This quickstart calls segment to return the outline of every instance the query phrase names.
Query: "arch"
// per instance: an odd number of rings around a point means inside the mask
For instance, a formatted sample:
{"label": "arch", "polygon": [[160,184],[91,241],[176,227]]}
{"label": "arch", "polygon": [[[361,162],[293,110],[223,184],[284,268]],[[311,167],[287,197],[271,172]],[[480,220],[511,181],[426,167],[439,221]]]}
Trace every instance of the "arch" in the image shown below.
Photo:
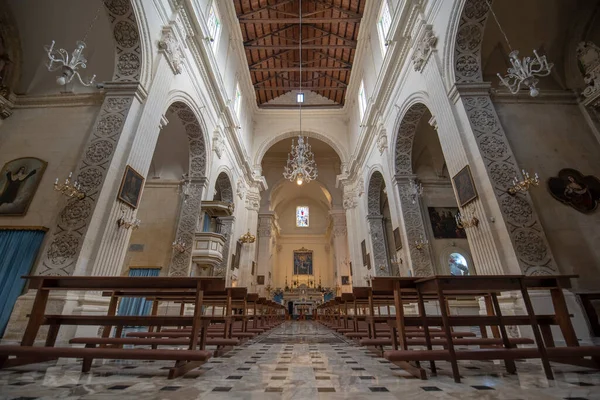
{"label": "arch", "polygon": [[[289,181],[284,178],[280,178],[270,189],[268,200],[269,199],[270,210],[274,210],[275,207],[272,206],[273,202],[273,196],[276,196],[282,185]],[[331,192],[326,185],[317,179],[318,180],[311,181],[311,184],[314,183],[318,185],[323,193],[328,203],[322,203],[330,210],[332,206],[332,196]]]}
{"label": "arch", "polygon": [[180,100],[176,100],[168,106],[168,111],[175,113],[178,117],[183,125],[187,135],[190,148],[189,175],[189,179],[201,178],[206,176],[207,155],[206,142],[198,119],[195,114],[187,103]]}
{"label": "arch", "polygon": [[223,171],[219,173],[215,183],[215,188],[220,197],[218,200],[226,202],[233,203],[234,201],[233,189],[232,186],[231,181],[227,173]]}
{"label": "arch", "polygon": [[381,215],[381,195],[383,188],[385,188],[385,183],[383,175],[380,171],[376,170],[370,175],[367,193],[367,206],[368,216]]}
{"label": "arch", "polygon": [[[265,154],[271,146],[282,140],[298,136],[299,132],[295,130],[291,130],[272,137],[262,142],[257,151],[254,164],[254,165],[259,167]],[[337,143],[324,134],[312,131],[302,131],[302,135],[311,138],[317,139],[326,143],[336,152],[342,163],[347,162],[347,155]]]}
{"label": "arch", "polygon": [[423,102],[414,102],[407,110],[402,117],[399,125],[396,131],[394,155],[394,168],[395,174],[409,175],[413,175],[412,158],[412,152],[414,139],[417,128],[423,116],[429,109]]}

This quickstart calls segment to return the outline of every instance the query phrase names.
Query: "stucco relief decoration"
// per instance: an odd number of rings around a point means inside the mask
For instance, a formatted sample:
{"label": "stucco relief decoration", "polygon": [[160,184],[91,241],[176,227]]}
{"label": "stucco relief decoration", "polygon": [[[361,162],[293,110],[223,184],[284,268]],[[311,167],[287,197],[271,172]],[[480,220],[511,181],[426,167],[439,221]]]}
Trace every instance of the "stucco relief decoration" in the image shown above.
{"label": "stucco relief decoration", "polygon": [[[505,134],[496,114],[494,106],[489,96],[461,94],[461,99],[464,105],[480,151],[484,159],[484,164],[491,181],[522,270],[526,275],[552,274],[557,272],[547,241],[528,194],[519,195],[518,198],[505,199],[512,177],[516,175],[519,169]],[[458,87],[462,83],[473,83],[482,82],[481,48],[491,0],[466,0],[459,24],[455,46],[454,63],[455,78]]]}
{"label": "stucco relief decoration", "polygon": [[260,196],[257,189],[253,189],[255,190],[249,191],[246,195],[246,208],[249,210],[254,211],[258,211],[260,207]]}
{"label": "stucco relief decoration", "polygon": [[163,51],[173,71],[176,75],[182,72],[184,54],[182,50],[178,40],[173,32],[172,32],[170,27],[165,27],[162,32],[162,36],[158,43],[159,49]]}
{"label": "stucco relief decoration", "polygon": [[434,34],[431,25],[427,25],[424,30],[419,40],[417,41],[416,46],[411,57],[415,71],[422,71],[431,53],[437,42],[437,38]]}
{"label": "stucco relief decoration", "polygon": [[345,210],[352,209],[356,207],[357,203],[354,191],[350,190],[346,190],[344,193],[343,198],[343,207]]}
{"label": "stucco relief decoration", "polygon": [[412,174],[412,148],[414,136],[419,122],[427,109],[428,108],[424,105],[420,103],[412,106],[405,114],[400,125],[396,141],[395,152],[395,170],[396,174]]}
{"label": "stucco relief decoration", "polygon": [[[577,56],[580,68],[583,75],[586,86],[582,93],[585,98],[590,99],[600,100],[600,47],[593,43],[594,42],[579,42],[577,49]],[[597,106],[600,104],[596,103],[593,105]]]}
{"label": "stucco relief decoration", "polygon": [[600,201],[600,180],[594,176],[589,175],[585,177],[580,171],[573,169],[562,169],[558,174],[558,176],[549,178],[548,183],[548,189],[553,197],[564,204],[570,206],[576,210],[583,213],[590,213],[596,210]]}
{"label": "stucco relief decoration", "polygon": [[387,133],[385,129],[386,128],[384,128],[380,130],[377,140],[377,147],[380,153],[381,156],[387,147],[388,149],[388,144]]}
{"label": "stucco relief decoration", "polygon": [[213,149],[219,159],[221,159],[225,149],[225,143],[222,135],[218,129],[216,129],[213,134]]}
{"label": "stucco relief decoration", "polygon": [[419,202],[413,203],[411,198],[408,194],[408,191],[402,188],[408,184],[408,177],[405,184],[403,181],[399,186],[399,190],[404,222],[412,267],[415,276],[427,276],[433,274],[433,269],[429,251],[426,248],[421,250],[417,249],[415,243],[426,236],[422,214]]}
{"label": "stucco relief decoration", "polygon": [[244,184],[241,180],[237,182],[237,184],[236,193],[240,200],[243,200],[244,198],[244,194],[246,189]]}
{"label": "stucco relief decoration", "polygon": [[108,13],[113,29],[113,35],[116,43],[115,70],[113,78],[114,81],[139,81],[141,69],[141,54],[140,37],[134,12],[131,6],[131,0],[104,0],[105,7]]}

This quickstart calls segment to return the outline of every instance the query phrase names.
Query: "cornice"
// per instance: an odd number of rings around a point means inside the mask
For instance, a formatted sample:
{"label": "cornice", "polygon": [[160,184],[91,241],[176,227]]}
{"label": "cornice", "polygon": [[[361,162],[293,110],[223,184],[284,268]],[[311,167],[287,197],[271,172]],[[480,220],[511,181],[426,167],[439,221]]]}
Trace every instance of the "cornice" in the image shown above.
{"label": "cornice", "polygon": [[96,106],[101,105],[105,96],[105,92],[101,91],[96,91],[82,94],[68,93],[64,93],[45,95],[17,95],[14,102],[14,108],[37,108],[60,107]]}

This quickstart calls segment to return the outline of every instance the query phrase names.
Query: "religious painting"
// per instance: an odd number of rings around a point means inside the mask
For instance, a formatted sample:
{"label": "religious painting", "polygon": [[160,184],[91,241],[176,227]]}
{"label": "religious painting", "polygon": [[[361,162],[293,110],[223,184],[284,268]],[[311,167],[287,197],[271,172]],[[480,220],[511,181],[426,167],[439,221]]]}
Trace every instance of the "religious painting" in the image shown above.
{"label": "religious painting", "polygon": [[293,259],[294,271],[294,275],[313,275],[313,252],[303,247],[299,250],[295,250],[293,253],[294,261]]}
{"label": "religious painting", "polygon": [[585,176],[577,170],[573,169],[563,169],[558,172],[558,177],[552,177],[548,179],[548,188],[552,196],[559,201],[569,206],[582,213],[591,213],[597,209],[600,198],[600,179],[590,175]]}
{"label": "religious painting", "polygon": [[352,262],[349,262],[349,270],[350,276],[353,276]]}
{"label": "religious painting", "polygon": [[367,257],[366,246],[366,242],[364,239],[361,243],[361,248],[363,263],[363,265],[366,265],[367,263]]}
{"label": "religious painting", "polygon": [[399,228],[395,228],[393,231],[393,234],[395,246],[396,251],[401,250],[402,248],[401,236],[400,235]]}
{"label": "religious painting", "polygon": [[32,157],[25,157],[12,160],[5,164],[0,172],[0,216],[21,216],[25,215],[39,185],[48,162]]}
{"label": "religious painting", "polygon": [[349,285],[349,276],[342,276],[341,279],[341,284],[344,285]]}
{"label": "religious painting", "polygon": [[465,230],[457,226],[456,220],[456,216],[459,210],[457,207],[428,207],[429,217],[434,237],[437,239],[465,239],[467,238]]}
{"label": "religious painting", "polygon": [[257,278],[257,284],[260,285],[264,285],[265,281],[265,276],[263,275],[258,275]]}
{"label": "religious painting", "polygon": [[236,240],[236,251],[235,251],[233,269],[239,268],[242,249],[242,242],[238,240],[237,242]]}
{"label": "religious painting", "polygon": [[466,165],[463,169],[456,174],[452,179],[460,207],[463,207],[470,202],[477,198],[477,193],[471,173],[469,165]]}
{"label": "religious painting", "polygon": [[128,165],[127,165],[119,190],[117,198],[135,209],[138,207],[139,202],[144,182],[144,178],[141,175]]}

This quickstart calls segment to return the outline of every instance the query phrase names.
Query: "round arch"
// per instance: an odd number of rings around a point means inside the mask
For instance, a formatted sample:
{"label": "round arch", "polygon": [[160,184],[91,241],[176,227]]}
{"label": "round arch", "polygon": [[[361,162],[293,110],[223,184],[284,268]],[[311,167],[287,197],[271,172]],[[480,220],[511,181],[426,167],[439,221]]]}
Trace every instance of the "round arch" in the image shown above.
{"label": "round arch", "polygon": [[224,171],[219,173],[215,182],[215,188],[220,196],[219,200],[225,202],[234,203],[234,197],[232,184],[229,175]]}
{"label": "round arch", "polygon": [[399,123],[396,129],[394,141],[394,170],[395,174],[409,175],[413,175],[412,158],[412,153],[415,134],[421,120],[426,111],[430,111],[429,107],[422,102],[412,100],[408,105],[407,110],[403,113],[399,119]]}
{"label": "round arch", "polygon": [[367,192],[367,206],[368,216],[372,216],[381,215],[381,194],[383,189],[386,185],[383,175],[379,170],[376,170],[370,174]]}
{"label": "round arch", "polygon": [[[272,146],[282,140],[298,136],[299,132],[295,130],[287,131],[263,141],[260,145],[254,159],[254,166],[260,166],[260,165],[265,154]],[[336,152],[339,157],[342,164],[347,162],[348,157],[336,141],[333,140],[326,135],[313,131],[302,131],[302,135],[311,138],[317,139],[326,143]]]}

